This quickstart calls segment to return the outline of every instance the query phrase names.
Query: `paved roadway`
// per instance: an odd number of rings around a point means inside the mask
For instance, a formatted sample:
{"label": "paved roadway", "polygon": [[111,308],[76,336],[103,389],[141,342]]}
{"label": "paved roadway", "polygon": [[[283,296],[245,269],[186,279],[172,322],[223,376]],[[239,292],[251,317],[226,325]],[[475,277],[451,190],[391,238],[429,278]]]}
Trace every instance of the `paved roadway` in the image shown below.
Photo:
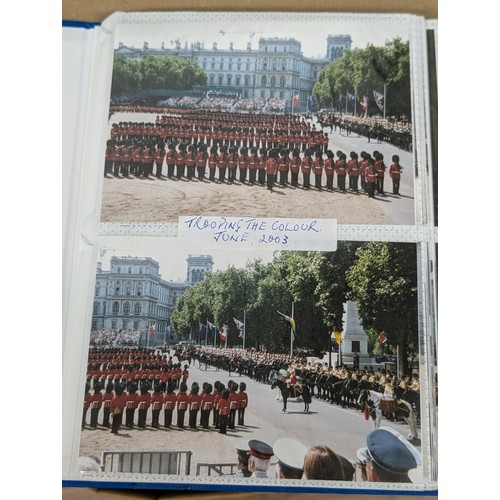
{"label": "paved roadway", "polygon": [[[228,431],[226,439],[259,439],[270,444],[282,437],[293,437],[308,447],[320,444],[326,445],[352,461],[356,461],[356,451],[365,445],[365,437],[372,429],[372,421],[366,421],[362,412],[341,407],[313,398],[309,412],[304,412],[304,404],[293,399],[289,400],[286,414],[282,410],[282,403],[276,400],[277,392],[268,385],[260,383],[248,377],[235,374],[229,375],[227,371],[219,371],[212,367],[205,369],[191,363],[188,385],[195,381],[201,385],[206,381],[213,384],[217,380],[227,385],[229,380],[246,383],[249,403],[245,416],[245,426]],[[382,424],[395,428],[406,437],[409,427],[403,422],[390,422],[384,419]],[[420,438],[412,443],[420,450]],[[415,480],[421,473],[416,471],[414,476]]]}

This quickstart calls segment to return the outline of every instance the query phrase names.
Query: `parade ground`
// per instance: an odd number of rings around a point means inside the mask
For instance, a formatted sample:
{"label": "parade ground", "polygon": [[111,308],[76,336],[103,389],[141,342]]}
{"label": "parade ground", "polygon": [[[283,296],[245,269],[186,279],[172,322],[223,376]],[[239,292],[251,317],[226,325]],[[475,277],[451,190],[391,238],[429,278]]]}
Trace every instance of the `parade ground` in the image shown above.
{"label": "parade ground", "polygon": [[[161,425],[159,429],[151,428],[151,409],[148,413],[147,427],[143,429],[136,428],[128,429],[123,424],[118,434],[112,434],[109,429],[100,425],[95,429],[89,427],[90,412],[87,416],[87,425],[81,434],[80,456],[94,457],[98,462],[102,451],[192,451],[191,468],[191,475],[195,475],[198,463],[236,463],[234,443],[238,440],[258,439],[272,445],[278,438],[291,437],[301,442],[307,447],[324,444],[353,462],[357,462],[356,451],[366,445],[366,436],[373,428],[372,420],[366,420],[362,412],[353,408],[343,408],[335,404],[313,398],[309,412],[304,411],[304,402],[289,398],[286,412],[282,411],[283,405],[277,398],[277,390],[247,377],[221,370],[196,363],[189,368],[188,388],[195,381],[201,385],[205,382],[213,383],[218,380],[227,386],[229,380],[246,383],[249,402],[245,415],[245,425],[228,430],[226,435],[221,434],[212,425],[212,415],[210,419],[211,428],[206,430],[198,426],[197,430],[188,428],[186,416],[186,428],[182,430],[175,427],[176,417],[174,413],[173,426],[168,429]],[[402,421],[393,422],[383,419],[381,425],[393,427],[404,436],[408,435],[409,427]],[[409,473],[413,480],[422,480],[420,468]],[[412,442],[420,451],[421,443],[420,437]],[[274,477],[274,467],[271,467],[267,476]],[[160,424],[163,424],[163,411],[160,417]],[[102,422],[101,414],[98,423]]]}
{"label": "parade ground", "polygon": [[[399,155],[403,169],[399,196],[392,194],[392,183],[387,169],[385,177],[384,195],[376,195],[375,199],[370,199],[361,189],[359,193],[339,191],[336,187],[337,181],[334,175],[334,191],[301,188],[303,174],[299,174],[299,187],[276,185],[273,191],[266,190],[266,186],[243,184],[236,180],[233,184],[193,179],[169,179],[164,175],[160,179],[151,176],[147,179],[130,176],[125,178],[108,176],[104,178],[101,214],[101,223],[150,223],[177,222],[179,216],[199,215],[297,218],[333,218],[340,224],[413,225],[415,221],[414,161],[412,153],[383,142],[379,143],[373,138],[369,143],[367,138],[352,133],[348,136],[338,130],[331,132],[328,126],[322,131],[329,133],[329,149],[335,152],[341,150],[349,156],[350,151],[371,153],[378,151],[384,155],[384,161],[388,168],[394,154]],[[153,122],[157,116],[153,113],[133,113],[121,112],[111,115],[110,124],[122,121]],[[323,186],[327,182],[323,173]],[[316,124],[317,131],[322,129]],[[314,175],[311,179],[314,187]],[[163,174],[167,173],[164,166]]]}

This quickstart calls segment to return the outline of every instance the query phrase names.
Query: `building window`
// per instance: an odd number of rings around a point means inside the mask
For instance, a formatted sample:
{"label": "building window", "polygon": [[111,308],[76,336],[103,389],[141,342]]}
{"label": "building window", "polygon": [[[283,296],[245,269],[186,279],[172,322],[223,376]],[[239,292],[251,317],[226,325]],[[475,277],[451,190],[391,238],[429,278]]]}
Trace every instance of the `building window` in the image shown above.
{"label": "building window", "polygon": [[285,88],[286,84],[286,79],[283,75],[281,78],[280,76],[280,86],[281,88]]}
{"label": "building window", "polygon": [[211,74],[209,79],[210,85],[214,85],[215,81],[215,78],[213,74]]}
{"label": "building window", "polygon": [[239,86],[240,86],[241,82],[241,77],[242,76],[238,75],[236,77],[236,85]]}
{"label": "building window", "polygon": [[232,81],[232,75],[227,75],[227,84],[230,85],[231,85]]}
{"label": "building window", "polygon": [[223,76],[221,75],[219,75],[218,80],[218,84],[221,85],[223,84]]}
{"label": "building window", "polygon": [[244,80],[245,83],[243,84],[246,86],[250,86],[250,77],[249,75],[245,75]]}
{"label": "building window", "polygon": [[131,274],[132,273],[132,269],[130,266],[128,269],[128,273]]}
{"label": "building window", "polygon": [[276,76],[272,75],[274,76],[271,76],[270,81],[270,85],[271,87],[275,87],[276,85]]}
{"label": "building window", "polygon": [[135,316],[139,316],[141,315],[142,307],[140,303],[136,303],[134,307],[134,314]]}
{"label": "building window", "polygon": [[124,315],[129,315],[130,313],[130,311],[131,307],[129,302],[125,302],[124,307]]}
{"label": "building window", "polygon": [[261,83],[262,81],[262,86],[266,86],[267,84],[267,77],[268,76],[264,75],[262,77]]}
{"label": "building window", "polygon": [[139,323],[138,321],[134,321],[133,326],[134,329],[137,330],[139,329]]}
{"label": "building window", "polygon": [[360,341],[352,341],[352,351],[353,353],[357,353],[361,352],[360,345]]}
{"label": "building window", "polygon": [[113,315],[118,315],[119,311],[119,304],[118,302],[114,302],[113,305],[113,307],[112,312],[113,310]]}
{"label": "building window", "polygon": [[121,267],[118,267],[117,271],[118,273],[119,275],[121,271]]}
{"label": "building window", "polygon": [[96,315],[99,313],[99,304],[98,302],[94,302],[93,307],[93,314]]}
{"label": "building window", "polygon": [[111,329],[116,330],[116,322],[114,319],[111,323]]}
{"label": "building window", "polygon": [[119,295],[119,287],[116,287],[115,292],[116,295]]}
{"label": "building window", "polygon": [[143,273],[143,269],[141,266],[139,269],[139,274],[142,274]]}

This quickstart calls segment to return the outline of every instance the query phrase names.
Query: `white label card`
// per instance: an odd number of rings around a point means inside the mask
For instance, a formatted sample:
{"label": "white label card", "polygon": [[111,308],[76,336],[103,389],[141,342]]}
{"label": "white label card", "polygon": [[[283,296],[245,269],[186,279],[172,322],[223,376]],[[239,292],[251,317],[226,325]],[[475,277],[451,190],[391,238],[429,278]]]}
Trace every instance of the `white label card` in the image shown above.
{"label": "white label card", "polygon": [[317,251],[335,251],[337,247],[337,219],[298,219],[239,217],[184,216],[179,218],[178,235],[181,245],[196,248],[212,249],[217,248],[244,248]]}

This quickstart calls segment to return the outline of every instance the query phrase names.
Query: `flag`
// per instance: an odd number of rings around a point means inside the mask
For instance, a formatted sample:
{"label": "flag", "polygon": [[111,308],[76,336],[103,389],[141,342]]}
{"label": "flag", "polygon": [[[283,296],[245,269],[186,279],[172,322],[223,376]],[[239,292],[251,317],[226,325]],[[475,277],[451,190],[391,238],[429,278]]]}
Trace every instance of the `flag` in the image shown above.
{"label": "flag", "polygon": [[217,329],[215,324],[212,323],[208,321],[207,322],[209,330],[211,333],[215,333]]}
{"label": "flag", "polygon": [[374,99],[377,105],[382,112],[384,108],[384,95],[374,90],[373,89],[373,93]]}
{"label": "flag", "polygon": [[297,106],[299,103],[299,96],[298,94],[294,96],[293,97],[293,102],[294,106]]}
{"label": "flag", "polygon": [[205,325],[201,323],[199,323],[199,332],[200,334],[204,334],[204,332],[206,329],[206,325]]}
{"label": "flag", "polygon": [[233,317],[233,319],[239,331],[239,337],[243,337],[244,335],[244,323]]}
{"label": "flag", "polygon": [[379,341],[381,343],[386,343],[387,339],[386,335],[384,331],[382,331],[379,336],[378,342]]}
{"label": "flag", "polygon": [[316,106],[316,102],[314,97],[315,96],[311,95],[308,100],[309,107],[312,108]]}
{"label": "flag", "polygon": [[149,332],[150,338],[154,337],[156,328],[156,324],[151,324],[149,328]]}
{"label": "flag", "polygon": [[365,110],[367,106],[367,96],[363,96],[361,101],[360,102],[361,108],[362,106],[363,110]]}
{"label": "flag", "polygon": [[219,331],[221,340],[225,341],[227,338],[228,329],[228,325],[227,324],[223,324],[222,328]]}
{"label": "flag", "polygon": [[340,331],[335,331],[334,334],[336,343],[339,345],[340,345],[342,338],[342,332]]}
{"label": "flag", "polygon": [[355,100],[355,96],[347,92],[347,96],[348,100],[353,101]]}
{"label": "flag", "polygon": [[296,324],[295,319],[282,313],[278,311],[277,312],[287,320],[291,327],[295,337],[296,337]]}
{"label": "flag", "polygon": [[165,327],[165,334],[166,338],[170,338],[171,330],[171,326],[169,325]]}

